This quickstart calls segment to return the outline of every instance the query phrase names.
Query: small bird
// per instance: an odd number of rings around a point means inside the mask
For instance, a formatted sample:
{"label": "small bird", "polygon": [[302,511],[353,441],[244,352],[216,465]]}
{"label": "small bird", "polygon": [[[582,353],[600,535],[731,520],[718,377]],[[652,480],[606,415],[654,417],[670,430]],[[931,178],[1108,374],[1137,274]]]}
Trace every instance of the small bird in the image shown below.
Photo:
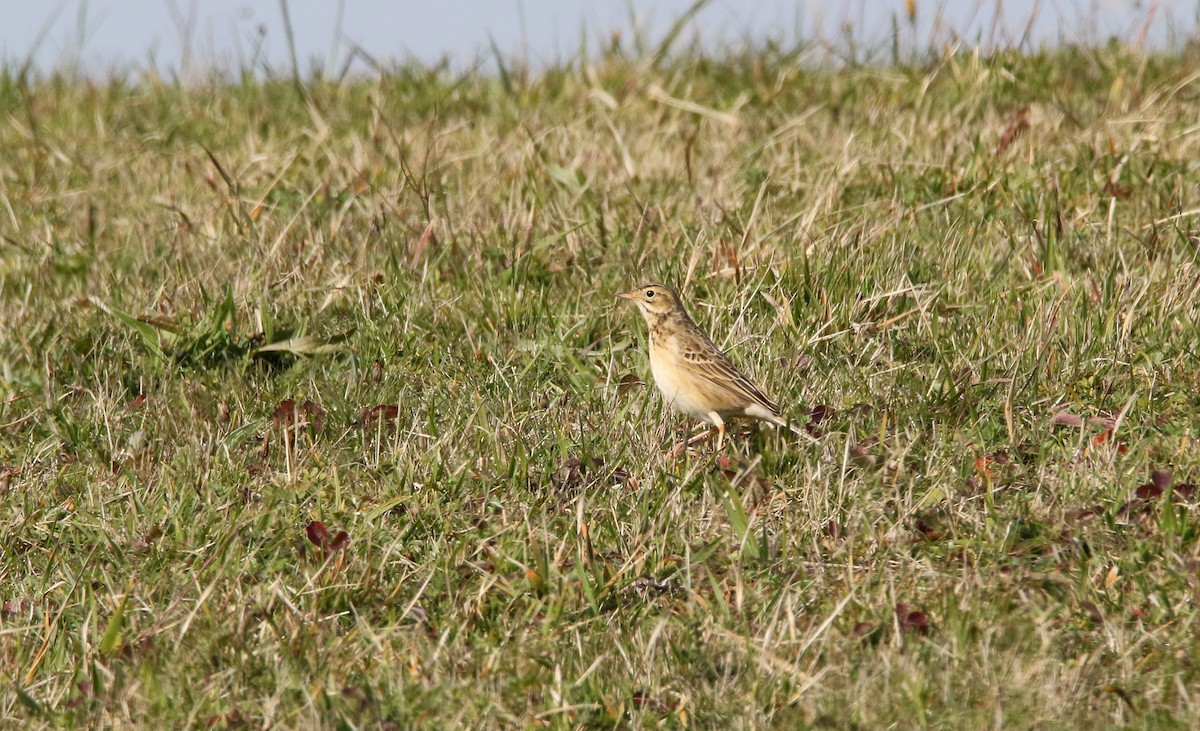
{"label": "small bird", "polygon": [[[781,416],[775,403],[744,374],[733,365],[728,358],[699,328],[688,314],[675,291],[661,283],[648,283],[636,289],[618,294],[618,298],[633,301],[648,324],[650,363],[655,382],[667,403],[678,411],[711,424],[718,430],[718,452],[723,444],[726,418],[754,418],[787,427],[789,422]],[[683,448],[706,437],[681,443]]]}

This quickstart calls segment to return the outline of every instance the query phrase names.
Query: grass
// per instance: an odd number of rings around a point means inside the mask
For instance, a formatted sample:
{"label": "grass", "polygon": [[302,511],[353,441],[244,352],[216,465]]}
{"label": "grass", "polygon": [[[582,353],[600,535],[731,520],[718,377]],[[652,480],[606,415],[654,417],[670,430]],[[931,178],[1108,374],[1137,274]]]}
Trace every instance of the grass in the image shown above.
{"label": "grass", "polygon": [[[496,77],[406,66],[359,81],[101,82],[0,72],[0,547],[0,719],[20,727],[385,728],[1191,728],[1199,713],[1197,642],[1200,363],[1197,359],[1200,106],[1195,50],[1147,56],[1116,46],[1028,55],[952,53],[921,66],[810,68],[778,50],[647,63],[614,53],[594,63]],[[668,465],[662,454],[686,429],[649,386],[642,321],[612,295],[648,278],[680,285],[694,315],[819,441],[750,430],[719,456],[702,449]]]}

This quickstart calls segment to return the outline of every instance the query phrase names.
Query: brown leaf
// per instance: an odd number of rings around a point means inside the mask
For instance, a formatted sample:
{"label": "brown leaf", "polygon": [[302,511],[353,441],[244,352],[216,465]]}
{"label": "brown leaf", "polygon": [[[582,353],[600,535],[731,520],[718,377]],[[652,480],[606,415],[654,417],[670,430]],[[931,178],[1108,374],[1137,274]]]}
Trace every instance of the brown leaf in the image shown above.
{"label": "brown leaf", "polygon": [[870,404],[863,402],[856,402],[849,410],[848,414],[853,418],[862,416],[863,417],[871,415],[875,408]]}
{"label": "brown leaf", "polygon": [[341,530],[330,540],[327,548],[328,552],[335,552],[340,551],[346,548],[350,541],[350,537],[345,530]]}
{"label": "brown leaf", "polygon": [[311,400],[307,400],[299,404],[293,399],[288,398],[281,401],[273,413],[273,421],[276,427],[291,434],[303,427],[308,427],[315,431],[319,431],[323,426],[325,410],[321,405]]}
{"label": "brown leaf", "polygon": [[310,521],[305,527],[308,540],[314,545],[323,549],[326,547],[329,539],[328,532],[324,524],[319,521]]}
{"label": "brown leaf", "polygon": [[392,427],[398,422],[399,410],[398,405],[388,404],[380,404],[373,407],[363,408],[359,423],[363,427],[369,427],[377,423],[379,423],[386,427]]}
{"label": "brown leaf", "polygon": [[1085,524],[1094,520],[1104,514],[1105,510],[1103,505],[1095,505],[1068,511],[1064,517],[1065,521],[1069,524]]}
{"label": "brown leaf", "polygon": [[1165,490],[1171,486],[1172,480],[1172,473],[1168,470],[1163,469],[1153,470],[1150,478],[1150,482],[1162,490]]}
{"label": "brown leaf", "polygon": [[1146,483],[1137,488],[1136,493],[1137,498],[1149,501],[1155,500],[1161,496],[1165,488],[1153,483]]}
{"label": "brown leaf", "polygon": [[984,482],[975,476],[968,476],[964,481],[963,485],[959,492],[962,496],[971,497],[979,495],[984,492]]}
{"label": "brown leaf", "polygon": [[1000,154],[1007,150],[1017,138],[1030,128],[1028,119],[1030,108],[1029,106],[1023,106],[1015,111],[1012,116],[1012,120],[1008,126],[1002,134],[997,146],[996,154]]}
{"label": "brown leaf", "polygon": [[1061,411],[1053,415],[1050,420],[1051,426],[1066,426],[1074,428],[1081,428],[1084,423],[1083,418],[1065,411]]}
{"label": "brown leaf", "polygon": [[618,396],[622,397],[635,387],[645,385],[645,382],[634,374],[630,373],[622,376],[618,383]]}
{"label": "brown leaf", "polygon": [[1104,190],[1107,195],[1117,198],[1128,198],[1131,194],[1131,190],[1129,187],[1110,181],[1104,185]]}
{"label": "brown leaf", "polygon": [[1099,607],[1093,602],[1084,599],[1079,605],[1080,609],[1086,613],[1090,621],[1095,625],[1103,625],[1105,620],[1103,613]]}
{"label": "brown leaf", "polygon": [[873,435],[860,441],[849,449],[849,455],[852,461],[861,468],[866,469],[873,468],[877,462],[877,458],[872,452],[873,448],[878,444],[878,437]]}
{"label": "brown leaf", "polygon": [[902,632],[909,632],[921,635],[927,635],[929,627],[929,621],[927,615],[922,611],[910,608],[907,604],[899,603],[895,609],[899,626]]}
{"label": "brown leaf", "polygon": [[944,536],[945,532],[923,519],[917,521],[915,528],[920,535],[920,540],[929,542],[936,541]]}
{"label": "brown leaf", "polygon": [[281,401],[273,413],[273,421],[277,427],[286,428],[293,427],[299,422],[300,416],[295,399],[288,398]]}
{"label": "brown leaf", "polygon": [[836,410],[832,407],[826,405],[818,404],[811,408],[809,415],[810,425],[816,426],[820,424],[836,414]]}
{"label": "brown leaf", "polygon": [[323,427],[326,410],[321,404],[310,400],[306,400],[301,405],[301,409],[305,416],[308,424],[314,431],[320,431]]}

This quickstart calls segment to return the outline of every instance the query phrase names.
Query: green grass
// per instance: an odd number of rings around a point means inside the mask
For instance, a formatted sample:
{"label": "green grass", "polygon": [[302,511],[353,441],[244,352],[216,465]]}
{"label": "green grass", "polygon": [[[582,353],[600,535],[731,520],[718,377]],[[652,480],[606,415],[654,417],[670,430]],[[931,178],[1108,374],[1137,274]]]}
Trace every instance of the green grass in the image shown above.
{"label": "green grass", "polygon": [[[1197,665],[1198,481],[1200,110],[1195,51],[1146,57],[1114,46],[1032,56],[952,54],[920,67],[817,69],[777,51],[649,64],[615,55],[592,64],[492,77],[410,67],[343,85],[243,80],[191,86],[0,76],[0,676],[0,725],[19,727],[294,728],[1190,728],[1200,714]],[[662,455],[685,431],[647,382],[644,323],[613,294],[649,278],[681,285],[694,316],[819,442],[757,429],[735,439],[721,458],[703,449],[669,465]],[[1172,487],[1144,487],[1154,470],[1171,471]]]}

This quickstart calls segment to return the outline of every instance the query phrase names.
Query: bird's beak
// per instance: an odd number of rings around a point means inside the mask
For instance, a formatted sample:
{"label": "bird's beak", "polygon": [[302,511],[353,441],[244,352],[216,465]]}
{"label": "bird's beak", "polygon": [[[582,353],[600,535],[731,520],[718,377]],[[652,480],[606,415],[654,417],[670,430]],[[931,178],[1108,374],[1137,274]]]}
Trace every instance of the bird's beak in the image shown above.
{"label": "bird's beak", "polygon": [[628,292],[622,292],[617,294],[616,297],[619,299],[631,300],[635,300],[636,296],[636,291],[630,291]]}

